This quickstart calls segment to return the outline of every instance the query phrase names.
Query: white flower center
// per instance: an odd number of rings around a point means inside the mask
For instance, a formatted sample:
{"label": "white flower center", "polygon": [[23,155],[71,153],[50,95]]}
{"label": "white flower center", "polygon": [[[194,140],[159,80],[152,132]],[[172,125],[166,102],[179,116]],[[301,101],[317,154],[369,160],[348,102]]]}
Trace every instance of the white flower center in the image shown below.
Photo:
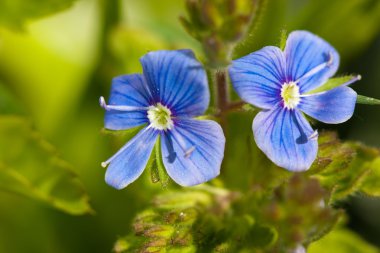
{"label": "white flower center", "polygon": [[150,126],[158,130],[169,130],[174,126],[173,121],[171,117],[171,112],[168,107],[165,106],[160,103],[157,103],[157,104],[153,106],[149,106],[149,108],[147,112],[147,116],[150,122]]}
{"label": "white flower center", "polygon": [[300,97],[299,86],[294,82],[290,82],[282,85],[281,92],[281,97],[282,97],[285,108],[289,109],[293,109],[298,105],[300,101]]}

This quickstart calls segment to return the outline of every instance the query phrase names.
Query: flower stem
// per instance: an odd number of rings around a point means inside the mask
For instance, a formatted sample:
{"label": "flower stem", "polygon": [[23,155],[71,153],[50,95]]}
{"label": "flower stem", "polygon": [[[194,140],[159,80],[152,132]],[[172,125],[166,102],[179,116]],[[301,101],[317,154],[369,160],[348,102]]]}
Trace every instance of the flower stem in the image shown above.
{"label": "flower stem", "polygon": [[226,116],[228,112],[240,110],[245,103],[242,101],[230,101],[229,92],[229,87],[227,73],[227,68],[223,68],[215,71],[215,75],[214,79],[215,81],[216,95],[216,102],[217,112],[215,116],[220,117],[222,126],[224,126],[226,122]]}
{"label": "flower stem", "polygon": [[229,105],[229,100],[227,76],[227,70],[224,68],[216,71],[215,75],[215,79],[217,92],[217,99],[216,97],[217,106],[218,110],[221,115],[222,116],[228,107]]}
{"label": "flower stem", "polygon": [[226,113],[227,109],[229,106],[229,102],[230,100],[228,87],[227,76],[227,69],[225,68],[221,68],[223,69],[218,69],[215,73],[215,79],[217,95],[216,101],[218,110],[218,115],[219,115],[221,119],[221,123],[223,127],[225,126],[226,118]]}

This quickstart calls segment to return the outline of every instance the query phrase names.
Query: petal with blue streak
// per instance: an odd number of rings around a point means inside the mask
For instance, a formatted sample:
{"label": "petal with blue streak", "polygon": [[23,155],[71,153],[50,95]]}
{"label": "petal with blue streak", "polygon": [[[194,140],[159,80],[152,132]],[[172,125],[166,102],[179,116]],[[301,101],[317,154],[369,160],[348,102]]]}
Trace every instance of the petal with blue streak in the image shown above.
{"label": "petal with blue streak", "polygon": [[207,77],[205,71],[200,63],[195,58],[194,54],[189,50],[177,50],[169,51],[164,50],[158,51],[150,52],[140,59],[146,79],[154,98],[155,102],[160,102],[170,108],[176,116],[198,116],[204,113],[208,106],[210,97],[208,87]]}
{"label": "petal with blue streak", "polygon": [[[287,40],[285,50],[285,54],[287,66],[287,77],[289,81],[295,81],[301,79],[303,80],[299,83],[301,94],[312,90],[324,84],[328,79],[334,75],[338,68],[339,64],[339,55],[335,49],[328,43],[319,37],[307,31],[295,31],[290,33]],[[307,78],[301,78],[318,66],[325,63],[329,63],[322,69]]]}
{"label": "petal with blue streak", "polygon": [[146,166],[151,154],[158,135],[157,131],[151,128],[145,128],[143,129],[123,147],[112,157],[105,163],[109,163],[105,176],[106,183],[117,189],[121,189],[125,187],[137,179],[141,175],[143,171]]}
{"label": "petal with blue streak", "polygon": [[230,77],[234,88],[241,98],[245,101],[258,107],[265,109],[271,108],[281,100],[280,94],[281,86],[285,81],[285,75],[286,71],[285,64],[285,59],[283,53],[278,47],[268,46],[260,50],[239,59],[233,61],[232,65],[229,70]]}
{"label": "petal with blue streak", "polygon": [[[140,107],[147,107],[152,99],[151,95],[143,75],[139,74],[133,74],[131,75],[127,75],[119,76],[113,79],[110,97],[109,101],[109,105]],[[113,130],[122,130],[131,128],[142,125],[148,122],[146,110],[126,111],[110,110],[106,110],[104,124],[105,122],[105,128]]]}
{"label": "petal with blue streak", "polygon": [[161,137],[162,156],[165,167],[170,177],[177,183],[183,186],[190,186],[202,183],[214,178],[219,174],[222,161],[224,155],[225,139],[222,129],[218,123],[208,120],[181,119],[176,122],[176,126],[172,130],[162,134]]}
{"label": "petal with blue streak", "polygon": [[355,107],[357,97],[357,93],[352,89],[346,86],[342,86],[325,92],[310,95],[303,97],[299,105],[299,109],[308,115],[322,122],[331,124],[335,124],[342,123],[346,121],[352,117]]}
{"label": "petal with blue streak", "polygon": [[258,146],[267,156],[271,160],[277,165],[291,171],[304,171],[310,168],[317,155],[318,146],[316,138],[311,138],[314,132],[310,125],[299,111],[295,110],[290,110],[281,107],[277,107],[271,110],[262,111],[258,113],[253,122],[253,129],[255,140]]}

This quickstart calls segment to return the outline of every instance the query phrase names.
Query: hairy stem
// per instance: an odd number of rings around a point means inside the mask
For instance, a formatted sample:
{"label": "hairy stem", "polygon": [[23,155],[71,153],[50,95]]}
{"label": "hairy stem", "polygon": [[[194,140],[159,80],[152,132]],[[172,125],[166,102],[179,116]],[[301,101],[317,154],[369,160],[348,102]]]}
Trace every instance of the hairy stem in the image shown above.
{"label": "hairy stem", "polygon": [[225,132],[227,128],[226,108],[227,109],[229,102],[228,86],[227,77],[227,68],[223,68],[221,69],[216,70],[215,74],[216,94],[217,94],[216,98],[217,114],[220,118],[220,123]]}
{"label": "hairy stem", "polygon": [[216,94],[216,102],[217,112],[215,116],[220,117],[221,119],[222,126],[224,126],[226,122],[226,117],[227,113],[232,111],[236,111],[242,108],[242,107],[245,103],[242,101],[230,101],[229,92],[227,68],[223,68],[215,71],[214,78],[215,82]]}
{"label": "hairy stem", "polygon": [[215,80],[216,84],[217,94],[216,103],[217,101],[218,114],[223,118],[227,109],[229,105],[229,95],[227,77],[227,68],[222,68],[224,69],[220,69],[215,72]]}

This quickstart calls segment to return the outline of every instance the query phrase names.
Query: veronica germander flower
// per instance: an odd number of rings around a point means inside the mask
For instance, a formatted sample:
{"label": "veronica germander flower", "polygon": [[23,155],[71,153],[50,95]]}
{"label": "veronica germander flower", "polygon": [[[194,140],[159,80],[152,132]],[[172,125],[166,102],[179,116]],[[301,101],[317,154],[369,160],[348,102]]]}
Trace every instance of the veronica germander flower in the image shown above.
{"label": "veronica germander flower", "polygon": [[207,82],[206,74],[200,63],[196,60],[191,50],[178,50],[176,51],[162,51],[150,52],[140,59],[143,69],[143,74],[136,74],[120,76],[113,79],[109,105],[106,104],[104,98],[100,97],[100,104],[106,110],[105,119],[105,128],[113,130],[122,130],[144,125],[144,128],[112,157],[101,165],[108,166],[105,179],[108,184],[118,189],[124,188],[139,177],[146,166],[158,137],[161,136],[161,146],[163,162],[167,172],[172,179],[180,185],[188,186],[199,184],[214,178],[219,174],[221,164],[224,154],[225,139],[222,129],[216,122],[209,120],[197,120],[192,117],[203,115],[208,106],[210,97]]}
{"label": "veronica germander flower", "polygon": [[252,125],[255,140],[258,146],[273,162],[279,166],[292,171],[300,171],[307,170],[316,158],[318,147],[317,139],[318,135],[312,128],[302,113],[325,123],[335,124],[347,121],[353,114],[357,96],[356,92],[346,86],[361,78],[359,76],[344,84],[331,90],[312,94],[313,90],[319,87],[336,73],[339,63],[339,56],[335,49],[325,41],[315,35],[305,31],[296,31],[289,34],[284,51],[276,47],[269,46],[234,61],[229,71],[233,86],[243,100],[262,109],[255,118]]}

